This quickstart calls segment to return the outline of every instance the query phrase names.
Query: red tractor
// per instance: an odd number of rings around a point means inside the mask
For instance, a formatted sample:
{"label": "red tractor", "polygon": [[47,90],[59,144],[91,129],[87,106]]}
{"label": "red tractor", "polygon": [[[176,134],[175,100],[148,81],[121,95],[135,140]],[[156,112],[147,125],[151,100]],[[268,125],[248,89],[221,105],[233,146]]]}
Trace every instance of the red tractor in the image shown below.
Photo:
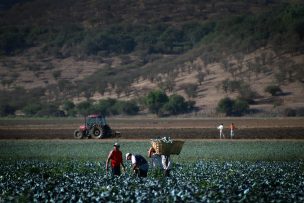
{"label": "red tractor", "polygon": [[75,130],[74,133],[74,137],[78,139],[81,139],[85,137],[87,138],[91,138],[91,137],[96,139],[113,136],[120,133],[113,131],[107,123],[105,117],[101,115],[90,115],[85,118],[85,124],[80,126],[79,129]]}

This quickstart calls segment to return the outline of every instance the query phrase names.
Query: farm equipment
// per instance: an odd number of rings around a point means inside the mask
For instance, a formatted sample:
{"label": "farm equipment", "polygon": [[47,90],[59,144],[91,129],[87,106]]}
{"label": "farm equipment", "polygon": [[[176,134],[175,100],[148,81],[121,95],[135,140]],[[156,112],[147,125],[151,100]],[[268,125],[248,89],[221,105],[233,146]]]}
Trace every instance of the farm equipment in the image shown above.
{"label": "farm equipment", "polygon": [[75,130],[74,133],[74,137],[78,139],[81,139],[85,137],[88,138],[93,138],[98,139],[106,137],[114,136],[120,133],[117,132],[112,130],[109,125],[108,125],[104,116],[100,115],[90,115],[85,118],[85,124],[80,126],[79,129]]}

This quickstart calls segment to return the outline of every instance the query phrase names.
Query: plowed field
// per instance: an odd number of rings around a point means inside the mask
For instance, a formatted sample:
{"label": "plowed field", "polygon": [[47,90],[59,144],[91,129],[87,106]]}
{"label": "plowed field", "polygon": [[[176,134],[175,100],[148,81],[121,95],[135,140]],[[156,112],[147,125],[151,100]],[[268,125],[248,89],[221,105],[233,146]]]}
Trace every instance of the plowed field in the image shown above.
{"label": "plowed field", "polygon": [[[224,131],[226,138],[230,138],[228,126],[232,122],[236,123],[237,128],[234,139],[304,139],[304,118],[236,118],[223,118],[201,119],[133,119],[121,118],[119,119],[109,119],[109,123],[112,128],[120,132],[119,138],[128,139],[142,139],[169,136],[172,138],[191,139],[215,139],[219,137],[216,127],[219,123],[223,123],[225,127]],[[0,122],[0,139],[73,139],[73,133],[76,128],[83,123],[83,119],[2,119]]]}

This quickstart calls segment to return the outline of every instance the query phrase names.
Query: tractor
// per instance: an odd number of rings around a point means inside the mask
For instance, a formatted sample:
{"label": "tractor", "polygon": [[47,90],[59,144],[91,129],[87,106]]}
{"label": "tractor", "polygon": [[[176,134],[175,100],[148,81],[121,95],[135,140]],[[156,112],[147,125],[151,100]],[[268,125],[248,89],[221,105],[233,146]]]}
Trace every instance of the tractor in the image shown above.
{"label": "tractor", "polygon": [[109,125],[108,125],[104,116],[102,115],[87,115],[89,116],[85,117],[84,125],[81,125],[78,129],[74,131],[74,137],[78,139],[87,138],[92,138],[98,139],[113,136],[119,134],[118,132],[112,130]]}

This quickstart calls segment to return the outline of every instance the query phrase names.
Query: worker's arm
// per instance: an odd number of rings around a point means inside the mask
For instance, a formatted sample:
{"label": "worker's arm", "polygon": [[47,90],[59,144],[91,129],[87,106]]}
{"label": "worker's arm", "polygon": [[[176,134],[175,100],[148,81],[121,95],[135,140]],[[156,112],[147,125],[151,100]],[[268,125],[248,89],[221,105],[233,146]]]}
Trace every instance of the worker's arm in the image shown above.
{"label": "worker's arm", "polygon": [[106,171],[108,171],[108,167],[112,154],[113,151],[111,151],[108,156],[106,163]]}
{"label": "worker's arm", "polygon": [[138,164],[132,164],[132,169],[135,170],[138,168],[137,165]]}
{"label": "worker's arm", "polygon": [[123,168],[124,172],[125,171],[125,167],[122,161],[121,164]]}

